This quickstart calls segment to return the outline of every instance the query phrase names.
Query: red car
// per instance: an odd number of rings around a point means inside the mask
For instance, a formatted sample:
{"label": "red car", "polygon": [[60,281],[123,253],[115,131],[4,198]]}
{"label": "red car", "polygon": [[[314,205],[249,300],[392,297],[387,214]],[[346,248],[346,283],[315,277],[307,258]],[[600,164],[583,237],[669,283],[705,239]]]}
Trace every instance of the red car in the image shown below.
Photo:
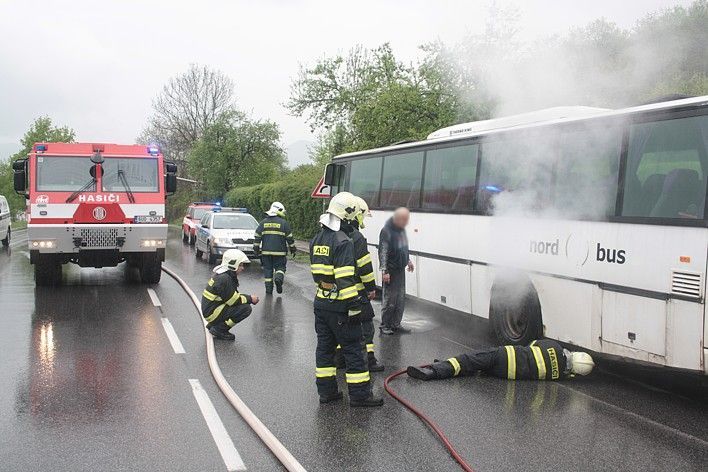
{"label": "red car", "polygon": [[186,215],[183,219],[182,230],[182,234],[183,242],[187,243],[190,245],[194,245],[196,241],[196,226],[207,211],[211,211],[217,204],[210,202],[193,202],[188,207]]}

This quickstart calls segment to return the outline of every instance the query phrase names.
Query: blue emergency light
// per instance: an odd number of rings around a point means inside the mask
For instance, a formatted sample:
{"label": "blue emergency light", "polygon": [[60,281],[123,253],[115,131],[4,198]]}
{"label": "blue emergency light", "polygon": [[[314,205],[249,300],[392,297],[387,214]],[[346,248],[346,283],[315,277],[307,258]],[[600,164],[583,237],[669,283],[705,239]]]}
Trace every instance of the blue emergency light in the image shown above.
{"label": "blue emergency light", "polygon": [[496,186],[492,185],[487,185],[486,184],[485,189],[491,192],[501,192],[502,190]]}
{"label": "blue emergency light", "polygon": [[160,151],[158,146],[156,145],[151,145],[147,147],[147,150],[148,154],[155,156],[159,154]]}
{"label": "blue emergency light", "polygon": [[47,151],[48,148],[46,144],[39,144],[35,145],[35,151],[38,152],[42,152]]}

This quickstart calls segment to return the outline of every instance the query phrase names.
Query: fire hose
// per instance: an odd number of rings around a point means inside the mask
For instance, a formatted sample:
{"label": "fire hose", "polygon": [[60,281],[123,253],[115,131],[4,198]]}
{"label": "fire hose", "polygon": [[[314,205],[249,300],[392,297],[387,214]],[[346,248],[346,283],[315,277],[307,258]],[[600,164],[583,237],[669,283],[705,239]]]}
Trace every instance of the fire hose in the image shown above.
{"label": "fire hose", "polygon": [[[434,432],[453,458],[465,472],[473,472],[472,468],[458,452],[438,425],[423,412],[406,399],[399,394],[391,387],[390,382],[394,379],[406,372],[406,370],[402,369],[388,376],[384,381],[384,389],[395,399],[414,414]],[[426,365],[421,367],[430,367]]]}

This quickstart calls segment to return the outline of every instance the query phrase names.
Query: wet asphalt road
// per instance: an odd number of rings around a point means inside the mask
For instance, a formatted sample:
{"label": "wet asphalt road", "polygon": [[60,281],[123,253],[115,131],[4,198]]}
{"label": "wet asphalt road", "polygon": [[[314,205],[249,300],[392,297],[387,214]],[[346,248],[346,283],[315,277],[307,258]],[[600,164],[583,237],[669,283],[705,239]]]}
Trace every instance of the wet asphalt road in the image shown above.
{"label": "wet asphalt road", "polygon": [[[227,470],[194,397],[188,379],[199,379],[249,470],[280,470],[280,466],[220,394],[208,371],[201,324],[187,296],[167,275],[154,289],[163,306],[155,308],[147,292],[124,267],[99,270],[65,266],[63,286],[56,289],[35,288],[22,233],[18,232],[11,249],[0,255],[0,471],[33,470],[203,470]],[[704,470],[708,459],[708,401],[699,396],[692,399],[646,386],[601,368],[589,378],[560,383],[512,382],[483,377],[424,383],[405,378],[394,381],[394,387],[432,416],[477,471],[534,470]],[[311,280],[306,265],[289,264],[284,295],[263,300],[248,319],[234,328],[236,343],[217,342],[217,354],[222,371],[240,397],[309,471],[460,470],[422,423],[388,396],[382,409],[351,409],[344,403],[319,406],[314,385],[314,335],[311,308]],[[411,303],[405,319],[414,333],[375,340],[388,374],[399,367],[454,355],[470,347],[490,346],[485,326],[459,314],[422,303]],[[182,245],[173,232],[166,265],[175,270],[200,294],[211,269],[206,262],[195,260],[193,249]],[[262,295],[258,263],[241,276],[243,292]],[[161,318],[169,319],[186,352],[177,355],[166,337]],[[377,389],[382,389],[383,374],[374,374]]]}

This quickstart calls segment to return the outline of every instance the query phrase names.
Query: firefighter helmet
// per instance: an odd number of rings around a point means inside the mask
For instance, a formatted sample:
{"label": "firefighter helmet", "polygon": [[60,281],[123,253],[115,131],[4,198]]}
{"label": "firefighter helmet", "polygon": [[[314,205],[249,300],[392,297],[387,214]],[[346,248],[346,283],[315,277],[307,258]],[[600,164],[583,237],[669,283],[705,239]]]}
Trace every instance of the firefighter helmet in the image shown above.
{"label": "firefighter helmet", "polygon": [[250,263],[250,261],[246,255],[241,250],[235,249],[228,249],[223,255],[221,264],[216,266],[213,270],[216,273],[220,274],[229,270],[236,271],[240,265]]}
{"label": "firefighter helmet", "polygon": [[348,192],[340,192],[331,199],[327,209],[327,213],[334,215],[342,220],[355,221],[358,210],[358,204],[357,197]]}
{"label": "firefighter helmet", "polygon": [[573,374],[580,375],[584,376],[590,374],[593,369],[595,365],[593,360],[591,356],[584,352],[571,352],[570,361],[571,359],[571,371]]}
{"label": "firefighter helmet", "polygon": [[273,202],[270,208],[266,213],[267,215],[272,216],[279,216],[284,217],[285,213],[285,208],[283,204],[279,202],[275,201],[277,202]]}
{"label": "firefighter helmet", "polygon": [[368,205],[364,199],[355,195],[357,202],[357,208],[356,219],[360,228],[365,228],[365,218],[371,216],[370,211]]}

